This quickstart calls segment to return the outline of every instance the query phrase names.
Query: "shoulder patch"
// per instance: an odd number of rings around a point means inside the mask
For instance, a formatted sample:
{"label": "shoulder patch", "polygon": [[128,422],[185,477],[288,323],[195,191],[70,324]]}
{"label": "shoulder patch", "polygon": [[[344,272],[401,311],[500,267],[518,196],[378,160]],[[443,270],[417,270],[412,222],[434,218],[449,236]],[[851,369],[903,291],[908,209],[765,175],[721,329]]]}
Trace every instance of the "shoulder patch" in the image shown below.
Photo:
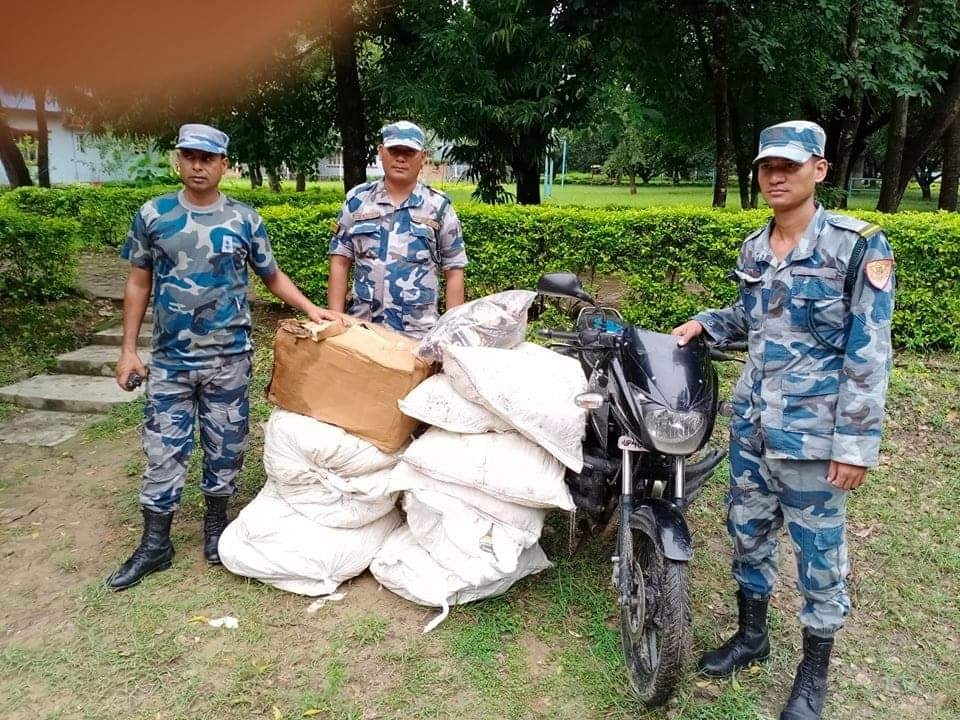
{"label": "shoulder patch", "polygon": [[877,290],[882,291],[886,290],[890,283],[895,263],[894,258],[886,258],[868,262],[863,266],[867,281]]}

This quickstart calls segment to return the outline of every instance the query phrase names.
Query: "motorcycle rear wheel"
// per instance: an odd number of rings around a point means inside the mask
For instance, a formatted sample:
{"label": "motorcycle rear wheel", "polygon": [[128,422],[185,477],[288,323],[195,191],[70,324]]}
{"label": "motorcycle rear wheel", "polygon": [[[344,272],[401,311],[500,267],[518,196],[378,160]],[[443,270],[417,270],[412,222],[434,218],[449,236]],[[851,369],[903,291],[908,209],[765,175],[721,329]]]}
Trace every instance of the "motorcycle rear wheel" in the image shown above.
{"label": "motorcycle rear wheel", "polygon": [[620,554],[624,561],[633,561],[633,579],[629,603],[621,608],[621,635],[623,652],[632,688],[640,700],[650,707],[660,705],[668,699],[681,677],[691,646],[691,606],[687,563],[675,561],[665,558],[659,548],[644,533],[632,532],[632,552]]}

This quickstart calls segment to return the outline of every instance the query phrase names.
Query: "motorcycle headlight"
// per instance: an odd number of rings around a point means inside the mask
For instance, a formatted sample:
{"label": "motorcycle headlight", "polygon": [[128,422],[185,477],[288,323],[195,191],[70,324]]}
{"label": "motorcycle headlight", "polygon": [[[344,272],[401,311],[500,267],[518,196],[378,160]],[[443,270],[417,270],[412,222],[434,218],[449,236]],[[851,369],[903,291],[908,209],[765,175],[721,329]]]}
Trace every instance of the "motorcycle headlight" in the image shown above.
{"label": "motorcycle headlight", "polygon": [[680,412],[671,410],[667,408],[660,407],[647,409],[643,414],[644,424],[657,449],[664,453],[683,455],[693,453],[699,445],[706,423],[706,418],[703,413],[692,411]]}

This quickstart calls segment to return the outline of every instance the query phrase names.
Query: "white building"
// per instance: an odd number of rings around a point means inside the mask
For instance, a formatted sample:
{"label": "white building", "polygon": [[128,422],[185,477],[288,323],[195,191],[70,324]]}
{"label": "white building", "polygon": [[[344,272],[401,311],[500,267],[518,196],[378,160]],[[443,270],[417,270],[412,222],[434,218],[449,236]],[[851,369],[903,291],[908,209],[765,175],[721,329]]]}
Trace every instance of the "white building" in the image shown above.
{"label": "white building", "polygon": [[[150,141],[137,142],[104,136],[97,137],[85,132],[78,118],[60,107],[56,99],[48,96],[46,106],[50,179],[52,184],[83,182],[94,183],[118,180],[131,180],[151,168],[155,170],[165,162],[165,155],[154,150]],[[0,103],[15,140],[24,156],[32,177],[36,182],[38,137],[34,99],[31,94],[6,92],[0,88]],[[10,184],[0,163],[0,185]]]}

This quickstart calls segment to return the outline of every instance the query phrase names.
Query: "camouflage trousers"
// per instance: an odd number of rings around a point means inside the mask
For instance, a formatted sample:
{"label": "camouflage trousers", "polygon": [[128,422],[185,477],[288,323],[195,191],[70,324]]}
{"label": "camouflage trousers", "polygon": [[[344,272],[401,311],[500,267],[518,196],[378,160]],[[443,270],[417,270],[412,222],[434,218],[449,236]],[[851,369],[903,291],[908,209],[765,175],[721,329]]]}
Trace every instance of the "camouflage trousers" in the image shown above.
{"label": "camouflage trousers", "polygon": [[830,635],[842,626],[851,608],[846,583],[849,570],[845,525],[846,491],[836,490],[827,480],[829,461],[769,459],[733,439],[730,445],[731,483],[728,499],[728,530],[734,545],[733,575],[745,595],[754,599],[767,599],[773,591],[778,569],[778,533],[785,523],[792,544],[798,570],[798,588],[804,599],[800,620],[812,633],[824,636]]}
{"label": "camouflage trousers", "polygon": [[249,395],[248,391],[252,370],[252,358],[249,353],[224,359],[218,367],[185,371],[168,370],[151,364],[147,385],[147,398],[142,434],[147,463],[140,500],[144,507],[155,512],[168,513],[178,509],[194,444],[195,421],[199,415],[200,438],[204,456],[201,489],[206,496],[232,496],[236,490],[235,479],[241,469],[248,439]]}

